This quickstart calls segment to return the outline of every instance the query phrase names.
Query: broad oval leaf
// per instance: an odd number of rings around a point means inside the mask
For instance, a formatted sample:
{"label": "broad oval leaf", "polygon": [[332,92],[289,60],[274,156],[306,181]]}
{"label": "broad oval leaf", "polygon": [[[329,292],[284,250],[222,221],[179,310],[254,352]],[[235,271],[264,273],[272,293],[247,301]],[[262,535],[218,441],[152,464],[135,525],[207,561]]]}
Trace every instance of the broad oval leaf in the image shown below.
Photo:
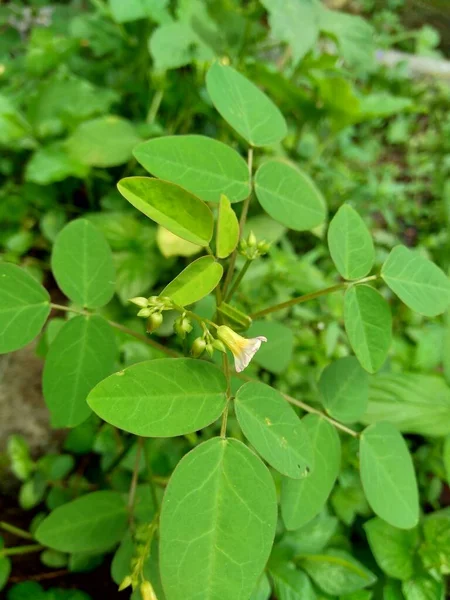
{"label": "broad oval leaf", "polygon": [[138,145],[133,152],[134,156],[147,171],[157,177],[177,184],[206,202],[219,202],[221,194],[225,194],[232,202],[240,202],[250,194],[249,173],[245,160],[232,148],[212,138],[199,135],[157,137]]}
{"label": "broad oval leaf", "polygon": [[156,241],[159,249],[162,255],[167,258],[174,256],[182,256],[189,257],[199,253],[203,250],[201,246],[192,243],[183,239],[161,226],[158,226],[156,237]]}
{"label": "broad oval leaf", "polygon": [[115,335],[111,327],[101,316],[77,316],[65,323],[50,346],[46,359],[43,375],[43,391],[46,403],[50,411],[52,426],[56,428],[77,426],[89,417],[91,411],[86,401],[89,393],[95,385],[113,372],[116,355]]}
{"label": "broad oval leaf", "polygon": [[348,289],[344,298],[344,318],[346,331],[352,348],[363,368],[370,373],[375,373],[384,363],[387,357],[392,338],[392,318],[390,308],[388,304],[378,291],[367,285],[356,285]]}
{"label": "broad oval leaf", "polygon": [[339,209],[331,221],[328,231],[328,244],[331,256],[336,267],[342,277],[348,280],[354,280],[364,277],[369,273],[373,266],[375,258],[375,252],[372,237],[363,220],[357,212],[348,204],[344,204]]}
{"label": "broad oval leaf", "polygon": [[323,508],[332,490],[339,472],[341,459],[341,449],[339,437],[334,427],[319,415],[308,415],[301,420],[308,431],[313,451],[313,469],[310,475],[306,478],[298,480],[284,478],[282,483],[281,500],[281,509],[283,520],[287,529],[292,530],[298,529],[314,518]]}
{"label": "broad oval leaf", "polygon": [[409,529],[417,525],[419,517],[419,504],[417,484],[412,459],[405,442],[402,436],[394,426],[385,422],[380,422],[370,426],[362,432],[360,439],[360,471],[363,488],[367,499],[374,512],[380,517],[395,527],[403,529]]}
{"label": "broad oval leaf", "polygon": [[92,410],[104,420],[119,428],[137,435],[149,437],[172,437],[194,432],[207,426],[216,421],[225,408],[227,386],[225,376],[217,367],[204,361],[186,358],[177,359],[159,359],[138,363],[111,376],[99,383],[88,396],[88,403]]}
{"label": "broad oval leaf", "polygon": [[0,354],[14,351],[28,344],[39,334],[45,323],[50,312],[50,297],[46,290],[28,273],[16,265],[0,261]]}
{"label": "broad oval leaf", "polygon": [[181,306],[188,305],[198,301],[207,295],[217,287],[223,275],[223,267],[211,256],[205,256],[197,259],[190,264],[171,282],[164,288],[160,295],[169,297],[175,303]]}
{"label": "broad oval leaf", "polygon": [[258,457],[239,441],[231,439],[213,438],[195,448],[182,459],[172,475],[163,500],[160,529],[160,566],[163,585],[167,600],[248,600],[263,570],[270,553],[275,533],[277,510],[275,487],[270,473]]}
{"label": "broad oval leaf", "polygon": [[317,596],[310,579],[307,574],[302,571],[294,569],[287,563],[280,563],[275,565],[270,571],[270,573],[278,600],[317,600]]}
{"label": "broad oval leaf", "polygon": [[426,316],[431,317],[441,314],[447,309],[450,303],[450,281],[446,274],[436,265],[415,251],[400,245],[392,250],[382,268],[381,275],[392,291],[411,309]]}
{"label": "broad oval leaf", "polygon": [[177,185],[169,182],[147,177],[129,177],[119,181],[118,186],[119,192],[136,208],[144,214],[176,235],[195,244],[202,246],[207,246],[212,238],[213,230],[213,216],[207,205],[197,197]]}
{"label": "broad oval leaf", "polygon": [[255,85],[245,77],[230,66],[222,65],[216,62],[210,68],[206,77],[206,84],[209,95],[215,107],[225,120],[243,137],[253,146],[264,146],[273,144],[282,140],[287,135],[287,127],[284,117],[272,101]]}
{"label": "broad oval leaf", "polygon": [[294,346],[294,334],[291,328],[283,324],[276,321],[254,321],[245,334],[248,337],[265,336],[267,339],[267,343],[263,344],[253,359],[255,363],[272,373],[279,374],[286,370],[291,360]]}
{"label": "broad oval leaf", "polygon": [[354,357],[345,357],[335,361],[326,367],[322,373],[319,382],[319,388],[322,398],[322,402],[327,412],[334,418],[346,423],[351,423],[359,420],[365,413],[368,401],[369,389],[369,380],[367,372],[361,367],[359,361]]}
{"label": "broad oval leaf", "polygon": [[216,245],[216,253],[218,258],[223,259],[229,256],[234,250],[238,244],[240,231],[238,219],[226,195],[221,195],[217,224]]}
{"label": "broad oval leaf", "polygon": [[109,550],[122,539],[126,531],[128,516],[125,501],[120,493],[112,491],[97,491],[78,498],[55,509],[43,520],[37,529],[35,536],[38,542],[55,550],[63,552],[100,552]]}
{"label": "broad oval leaf", "polygon": [[255,192],[262,207],[272,218],[289,228],[298,231],[310,230],[324,222],[327,214],[326,203],[321,193],[307,174],[288,163],[275,160],[269,160],[260,166],[255,177]]}
{"label": "broad oval leaf", "polygon": [[114,293],[115,283],[115,272],[112,254],[111,250],[103,234],[90,222],[84,219],[78,219],[66,225],[57,236],[53,248],[51,260],[52,270],[59,287],[70,300],[79,305],[94,308],[102,307],[110,301]]}
{"label": "broad oval leaf", "polygon": [[253,446],[269,464],[285,476],[297,479],[305,478],[313,468],[313,452],[308,433],[302,422],[292,408],[278,391],[267,385],[260,383],[249,382],[239,389],[235,399],[235,407],[237,419],[244,434]]}

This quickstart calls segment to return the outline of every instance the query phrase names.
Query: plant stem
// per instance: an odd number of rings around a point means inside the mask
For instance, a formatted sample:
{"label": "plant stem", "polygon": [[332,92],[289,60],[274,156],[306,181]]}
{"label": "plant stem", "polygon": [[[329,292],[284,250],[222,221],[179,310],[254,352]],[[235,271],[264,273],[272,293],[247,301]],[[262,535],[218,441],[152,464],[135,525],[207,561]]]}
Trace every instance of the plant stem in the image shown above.
{"label": "plant stem", "polygon": [[352,285],[359,284],[374,280],[378,278],[378,275],[373,275],[354,282],[350,282],[346,281],[324,289],[297,297],[282,303],[278,304],[272,306],[252,314],[249,316],[253,319],[287,308],[294,306],[337,291],[344,289]]}
{"label": "plant stem", "polygon": [[150,444],[148,440],[144,447],[144,454],[145,460],[148,476],[148,480],[150,487],[152,499],[154,504],[155,510],[159,512],[160,508],[160,505],[156,490],[155,483],[157,483],[156,479],[154,475],[153,470],[151,463],[150,451],[149,450]]}
{"label": "plant stem", "polygon": [[18,537],[20,537],[28,540],[32,540],[33,536],[28,532],[15,526],[1,520],[0,524],[0,528]]}
{"label": "plant stem", "polygon": [[8,548],[3,548],[5,549],[0,550],[0,557],[4,556],[8,556],[24,554],[36,552],[41,551],[45,547],[39,544],[34,544],[30,545],[26,545]]}
{"label": "plant stem", "polygon": [[81,315],[85,316],[89,316],[92,314],[91,313],[87,311],[82,309],[78,309],[71,307],[66,306],[53,303],[49,304],[53,309],[60,310],[66,312],[70,312]]}
{"label": "plant stem", "polygon": [[220,435],[222,438],[226,438],[227,422],[228,421],[229,405],[231,397],[231,377],[228,356],[225,352],[222,359],[223,363],[223,369],[226,377],[227,383],[227,389],[226,393],[227,397],[227,403],[223,412],[222,419]]}
{"label": "plant stem", "polygon": [[225,302],[229,302],[234,294],[238,288],[249,267],[253,261],[247,259],[244,265],[239,273],[236,278],[231,288],[226,297]]}
{"label": "plant stem", "polygon": [[134,527],[134,510],[136,497],[136,493],[137,485],[139,477],[139,470],[141,454],[144,441],[142,437],[138,437],[136,454],[131,483],[129,493],[128,499],[129,521],[132,528]]}
{"label": "plant stem", "polygon": [[[248,151],[248,157],[247,162],[250,182],[251,186],[250,193],[244,201],[240,218],[239,227],[240,232],[239,239],[242,238],[244,228],[252,195],[252,191],[253,187],[252,183],[253,161],[253,147],[250,147]],[[231,256],[221,295],[225,298],[227,295],[227,291],[232,279],[233,274],[238,251],[236,247]]]}
{"label": "plant stem", "polygon": [[301,408],[307,412],[318,415],[329,422],[335,427],[348,434],[354,437],[359,437],[359,433],[347,427],[339,422],[328,416],[324,413],[317,409],[313,408],[313,407],[286,394],[282,393],[283,397],[290,403]]}
{"label": "plant stem", "polygon": [[164,94],[163,90],[157,90],[154,95],[147,115],[146,122],[149,124],[153,124],[155,120],[161,104]]}

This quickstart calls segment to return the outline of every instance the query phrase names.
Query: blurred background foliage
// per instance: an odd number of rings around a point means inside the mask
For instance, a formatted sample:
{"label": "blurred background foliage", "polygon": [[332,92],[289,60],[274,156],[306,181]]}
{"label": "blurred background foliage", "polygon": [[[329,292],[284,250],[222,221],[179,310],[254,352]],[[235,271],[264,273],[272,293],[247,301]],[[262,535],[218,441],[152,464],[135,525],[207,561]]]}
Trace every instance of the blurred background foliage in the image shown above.
{"label": "blurred background foliage", "polygon": [[[213,109],[204,84],[206,70],[215,58],[228,61],[268,93],[287,118],[290,133],[284,142],[269,149],[271,156],[287,156],[310,174],[326,197],[331,214],[345,201],[358,210],[373,231],[380,265],[396,242],[418,248],[448,272],[450,264],[450,95],[448,63],[450,10],[447,1],[419,2],[400,0],[304,1],[297,4],[279,0],[76,0],[54,3],[38,0],[0,3],[0,258],[24,266],[53,292],[48,260],[54,238],[68,220],[84,215],[103,231],[113,250],[118,274],[117,297],[104,311],[137,329],[141,327],[126,304],[129,297],[157,293],[195,253],[128,207],[114,187],[122,176],[145,173],[131,155],[137,142],[156,136],[195,133],[214,137],[242,150],[241,142]],[[379,577],[375,589],[347,594],[348,582],[359,570],[347,562],[334,577],[343,580],[341,591],[330,593],[328,564],[313,576],[316,598],[436,600],[445,596],[443,577],[450,571],[450,392],[450,315],[426,321],[398,304],[394,310],[394,346],[383,372],[371,377],[370,403],[365,422],[387,418],[407,434],[419,477],[423,510],[428,516],[413,538],[397,540],[371,517],[356,473],[353,440],[344,440],[344,464],[326,514],[315,524],[321,535],[318,548],[339,547],[371,567]],[[62,454],[31,459],[24,439],[11,438],[9,448],[14,472],[23,483],[18,500],[22,508],[35,511],[44,502],[51,509],[108,478],[118,488],[128,486],[135,449],[127,447],[127,439],[93,417],[66,436]],[[350,353],[343,331],[341,297],[331,296],[314,303],[295,307],[264,324],[269,343],[256,357],[253,370],[285,392],[319,406],[318,375],[329,362]],[[312,234],[288,233],[252,203],[247,230],[272,243],[268,259],[253,264],[236,298],[239,308],[250,311],[331,285],[336,281],[321,227]],[[193,441],[152,440],[155,474],[164,480]],[[122,366],[156,356],[156,350],[120,335]],[[45,566],[80,571],[98,566],[98,556],[75,564],[73,557],[40,555]],[[300,540],[313,534],[308,531],[282,540],[276,553],[293,546],[298,554],[306,552]],[[58,319],[53,319],[36,348],[43,357],[58,329]],[[95,467],[75,469],[84,455],[96,456]],[[214,310],[208,298],[196,308],[205,317]],[[302,598],[285,594],[280,574],[276,598]],[[170,345],[170,323],[157,333]],[[424,64],[429,75],[417,76],[416,67]],[[399,570],[392,566],[400,557],[407,566]],[[264,157],[257,151],[256,164]]]}

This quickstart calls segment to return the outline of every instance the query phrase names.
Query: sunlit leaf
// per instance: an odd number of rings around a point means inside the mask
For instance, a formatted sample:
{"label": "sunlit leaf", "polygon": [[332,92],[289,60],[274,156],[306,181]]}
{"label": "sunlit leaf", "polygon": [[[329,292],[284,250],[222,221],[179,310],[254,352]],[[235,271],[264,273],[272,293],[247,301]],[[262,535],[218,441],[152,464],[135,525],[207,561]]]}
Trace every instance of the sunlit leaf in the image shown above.
{"label": "sunlit leaf", "polygon": [[191,263],[171,282],[163,289],[160,295],[169,297],[175,303],[181,306],[189,305],[200,300],[216,288],[219,283],[223,273],[223,267],[211,256],[204,256]]}
{"label": "sunlit leaf", "polygon": [[230,201],[225,195],[222,195],[220,201],[218,218],[217,223],[216,246],[216,253],[219,258],[223,259],[229,256],[237,246],[239,239],[239,223],[235,213],[231,206]]}

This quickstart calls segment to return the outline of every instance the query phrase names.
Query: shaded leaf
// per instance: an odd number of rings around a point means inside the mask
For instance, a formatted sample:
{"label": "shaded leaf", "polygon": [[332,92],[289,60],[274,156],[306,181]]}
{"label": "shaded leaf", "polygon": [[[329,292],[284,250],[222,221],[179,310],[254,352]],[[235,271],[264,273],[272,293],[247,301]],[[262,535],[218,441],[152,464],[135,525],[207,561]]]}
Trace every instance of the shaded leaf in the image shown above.
{"label": "shaded leaf", "polygon": [[218,258],[222,259],[228,257],[234,250],[238,244],[240,231],[238,220],[234,211],[231,206],[230,201],[223,193],[220,200],[218,219],[217,222],[216,247],[216,253]]}

